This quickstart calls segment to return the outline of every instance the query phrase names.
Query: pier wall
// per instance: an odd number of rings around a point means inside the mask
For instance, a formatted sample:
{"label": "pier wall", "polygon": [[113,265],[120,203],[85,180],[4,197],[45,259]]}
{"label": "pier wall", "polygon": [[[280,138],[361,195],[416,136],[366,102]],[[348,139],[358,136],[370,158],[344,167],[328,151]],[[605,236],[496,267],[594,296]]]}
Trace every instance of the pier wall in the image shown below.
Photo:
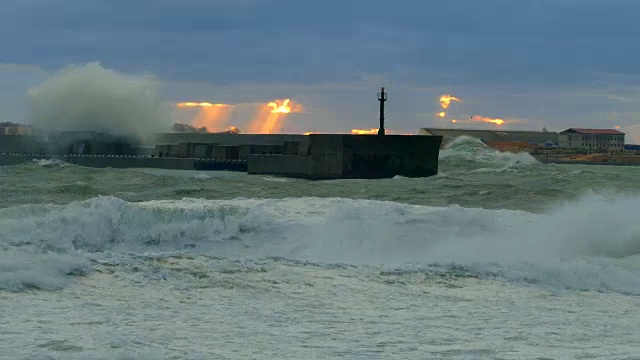
{"label": "pier wall", "polygon": [[[156,168],[194,170],[223,170],[246,171],[251,174],[268,174],[316,179],[357,178],[386,178],[398,175],[408,177],[427,177],[437,174],[439,149],[442,140],[440,136],[316,134],[306,135],[255,135],[233,134],[162,134],[159,146],[134,147],[120,141],[106,142],[104,138],[78,138],[77,142],[63,146],[62,151],[54,153],[45,151],[32,139],[14,137],[4,151],[14,153],[0,156],[0,165],[13,164],[39,158],[56,158],[79,166],[122,168]],[[138,153],[143,148],[144,154]]]}
{"label": "pier wall", "polygon": [[26,135],[4,135],[0,137],[0,153],[7,153],[11,152],[18,153],[35,153],[44,151],[44,147],[38,141],[35,137]]}
{"label": "pier wall", "polygon": [[54,155],[32,154],[0,154],[0,166],[16,165],[30,162],[41,159],[57,159],[74,165],[97,168],[150,168],[184,170],[207,170],[247,171],[247,165],[246,161],[223,161],[211,159],[175,158],[154,158],[143,156],[97,156],[75,155]]}
{"label": "pier wall", "polygon": [[286,155],[249,155],[247,165],[247,171],[251,174],[272,174],[290,177],[297,177],[304,178],[308,177],[315,172],[314,168],[315,164],[312,158],[308,156]]}
{"label": "pier wall", "polygon": [[344,135],[314,134],[309,136],[309,150],[308,155],[297,156],[277,155],[250,155],[248,162],[248,173],[253,174],[280,174],[286,176],[297,176],[312,179],[355,178],[386,178],[398,175],[408,177],[427,177],[437,174],[439,149],[442,138],[438,136],[418,136],[386,135],[381,137],[376,135]]}
{"label": "pier wall", "polygon": [[306,153],[309,142],[308,136],[295,134],[231,134],[227,133],[209,134],[179,133],[164,133],[157,135],[146,141],[143,145],[155,146],[157,144],[170,144],[189,143],[208,144],[244,146],[251,145],[259,146],[262,145],[283,145],[287,142],[298,142],[298,146],[297,153],[302,154]]}

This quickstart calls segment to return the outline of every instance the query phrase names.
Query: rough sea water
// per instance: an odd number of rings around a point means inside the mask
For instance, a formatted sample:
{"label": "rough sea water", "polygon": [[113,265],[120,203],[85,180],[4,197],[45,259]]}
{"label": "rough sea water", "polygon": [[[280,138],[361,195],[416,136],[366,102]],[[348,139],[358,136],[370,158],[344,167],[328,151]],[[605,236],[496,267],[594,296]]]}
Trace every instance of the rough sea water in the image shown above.
{"label": "rough sea water", "polygon": [[415,179],[309,181],[226,172],[195,172],[142,169],[94,169],[45,160],[0,169],[0,359],[236,359],[240,358],[457,359],[640,359],[640,167],[542,165],[526,154],[497,153],[471,138],[460,138],[441,152],[439,176]]}

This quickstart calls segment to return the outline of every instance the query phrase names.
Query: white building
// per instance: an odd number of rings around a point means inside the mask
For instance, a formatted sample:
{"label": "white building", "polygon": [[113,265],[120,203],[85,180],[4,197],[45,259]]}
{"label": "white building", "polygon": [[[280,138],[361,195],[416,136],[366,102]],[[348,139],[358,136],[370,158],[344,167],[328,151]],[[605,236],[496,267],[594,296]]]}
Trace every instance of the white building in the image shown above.
{"label": "white building", "polygon": [[597,129],[571,128],[558,133],[558,142],[560,148],[573,148],[597,150],[623,150],[624,146],[624,133],[613,129]]}
{"label": "white building", "polygon": [[32,134],[32,130],[30,127],[22,125],[5,123],[0,123],[0,135],[30,135]]}

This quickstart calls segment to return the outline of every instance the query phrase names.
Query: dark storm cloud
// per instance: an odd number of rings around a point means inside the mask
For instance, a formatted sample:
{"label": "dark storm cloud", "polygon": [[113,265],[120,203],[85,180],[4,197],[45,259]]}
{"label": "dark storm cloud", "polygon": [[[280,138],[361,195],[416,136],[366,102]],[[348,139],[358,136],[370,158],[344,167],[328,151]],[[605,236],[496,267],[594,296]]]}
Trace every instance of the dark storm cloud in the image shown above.
{"label": "dark storm cloud", "polygon": [[305,1],[293,0],[259,1],[151,0],[135,1],[60,1],[54,2],[13,0],[4,2],[0,38],[5,45],[3,62],[36,64],[48,68],[56,68],[66,64],[100,60],[106,65],[129,71],[147,70],[172,79],[202,79],[214,82],[253,82],[268,81],[310,82],[322,80],[352,79],[362,73],[388,72],[404,64],[413,70],[407,74],[407,80],[418,82],[453,83],[512,83],[516,81],[541,85],[571,85],[590,79],[594,72],[639,73],[640,51],[632,45],[640,32],[635,19],[640,3],[628,1],[558,0],[517,1],[505,0],[422,1]]}
{"label": "dark storm cloud", "polygon": [[[445,1],[419,0],[392,1],[214,0],[118,0],[86,1],[4,0],[0,14],[1,64],[34,64],[50,73],[67,65],[100,61],[104,67],[125,73],[151,73],[167,81],[170,100],[193,99],[234,102],[253,101],[292,96],[306,105],[305,128],[328,129],[369,126],[376,118],[375,92],[382,83],[390,85],[389,120],[395,127],[413,130],[425,125],[448,125],[433,117],[439,109],[438,96],[451,92],[464,100],[448,113],[460,119],[473,114],[528,120],[516,126],[539,130],[543,126],[559,130],[571,126],[608,126],[640,124],[640,49],[634,45],[640,33],[636,18],[640,10],[640,2],[613,0],[466,0]],[[12,81],[17,75],[6,69],[0,76]]]}

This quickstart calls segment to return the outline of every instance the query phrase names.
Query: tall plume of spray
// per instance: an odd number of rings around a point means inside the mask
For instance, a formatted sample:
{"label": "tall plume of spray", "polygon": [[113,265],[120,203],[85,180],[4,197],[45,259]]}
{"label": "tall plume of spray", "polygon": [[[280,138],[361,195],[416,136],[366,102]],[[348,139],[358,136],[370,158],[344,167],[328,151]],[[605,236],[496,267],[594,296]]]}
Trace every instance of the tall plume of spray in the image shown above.
{"label": "tall plume of spray", "polygon": [[82,66],[69,66],[56,73],[45,82],[29,90],[27,94],[27,117],[30,124],[41,128],[53,130],[69,130],[98,131],[113,135],[139,139],[143,139],[156,133],[168,131],[171,127],[170,105],[163,103],[157,95],[159,84],[152,76],[127,76],[103,67],[96,61]]}

